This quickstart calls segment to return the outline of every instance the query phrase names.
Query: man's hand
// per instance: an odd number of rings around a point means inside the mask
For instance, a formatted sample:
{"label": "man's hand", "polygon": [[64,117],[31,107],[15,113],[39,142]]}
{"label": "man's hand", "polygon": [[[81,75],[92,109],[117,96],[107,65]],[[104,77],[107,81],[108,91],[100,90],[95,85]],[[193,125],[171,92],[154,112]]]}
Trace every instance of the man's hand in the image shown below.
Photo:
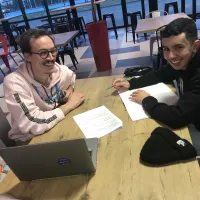
{"label": "man's hand", "polygon": [[146,92],[147,91],[142,90],[138,90],[134,92],[130,95],[129,99],[136,102],[141,104],[144,98],[148,97],[149,96],[151,95]]}
{"label": "man's hand", "polygon": [[112,86],[117,90],[122,89],[120,88],[124,88],[129,89],[130,85],[128,81],[126,81],[122,78],[117,78],[119,79],[114,80]]}
{"label": "man's hand", "polygon": [[65,90],[66,96],[65,94],[65,98],[69,99],[72,94],[74,90],[74,89],[71,85]]}
{"label": "man's hand", "polygon": [[78,92],[73,92],[70,97],[67,103],[59,107],[62,111],[63,111],[64,115],[68,114],[68,113],[76,108],[82,103],[83,103],[85,99],[83,94]]}

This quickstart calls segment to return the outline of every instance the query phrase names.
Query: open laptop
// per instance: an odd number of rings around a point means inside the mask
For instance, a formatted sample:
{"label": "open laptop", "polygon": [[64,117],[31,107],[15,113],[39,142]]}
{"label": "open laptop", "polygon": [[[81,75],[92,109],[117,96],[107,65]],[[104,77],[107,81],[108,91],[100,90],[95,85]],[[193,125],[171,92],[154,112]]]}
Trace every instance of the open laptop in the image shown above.
{"label": "open laptop", "polygon": [[41,179],[57,177],[75,175],[89,173],[94,173],[96,170],[96,163],[98,143],[98,139],[94,138],[86,139],[82,138],[80,139],[64,140],[47,143],[44,143],[29,145],[12,147],[0,149],[0,154],[7,164],[21,181],[28,181],[37,179]]}

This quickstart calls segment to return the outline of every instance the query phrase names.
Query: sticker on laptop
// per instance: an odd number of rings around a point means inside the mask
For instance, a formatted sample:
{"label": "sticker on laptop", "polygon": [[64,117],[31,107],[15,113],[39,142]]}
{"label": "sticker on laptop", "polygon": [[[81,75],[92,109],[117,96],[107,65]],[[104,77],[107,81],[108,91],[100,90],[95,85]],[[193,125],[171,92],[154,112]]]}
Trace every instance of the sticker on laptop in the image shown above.
{"label": "sticker on laptop", "polygon": [[70,164],[71,162],[71,160],[67,158],[62,158],[58,159],[58,164],[65,166]]}

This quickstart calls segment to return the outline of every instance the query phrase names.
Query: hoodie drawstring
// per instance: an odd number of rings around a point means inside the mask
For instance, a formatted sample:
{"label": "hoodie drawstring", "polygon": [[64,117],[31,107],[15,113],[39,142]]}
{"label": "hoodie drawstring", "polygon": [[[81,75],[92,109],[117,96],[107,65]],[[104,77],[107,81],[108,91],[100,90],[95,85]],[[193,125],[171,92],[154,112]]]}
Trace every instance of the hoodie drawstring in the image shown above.
{"label": "hoodie drawstring", "polygon": [[[53,103],[54,103],[54,108],[56,108],[56,99],[60,98],[59,97],[59,89],[57,84],[54,86],[56,90],[56,94],[53,96],[52,92],[53,88],[52,86],[51,91],[51,97],[49,96],[44,86],[41,85],[45,92],[47,97],[48,97],[48,100]],[[39,91],[37,87],[36,86],[32,84],[35,90],[42,100],[44,100],[41,96]]]}

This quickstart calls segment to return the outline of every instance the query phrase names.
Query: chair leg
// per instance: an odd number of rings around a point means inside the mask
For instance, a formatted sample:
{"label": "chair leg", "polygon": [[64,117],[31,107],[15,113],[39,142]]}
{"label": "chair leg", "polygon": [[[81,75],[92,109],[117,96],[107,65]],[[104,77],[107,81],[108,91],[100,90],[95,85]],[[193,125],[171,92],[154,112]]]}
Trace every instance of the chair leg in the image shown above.
{"label": "chair leg", "polygon": [[73,40],[74,45],[73,43],[73,45],[78,49],[78,47],[77,42],[75,37]]}
{"label": "chair leg", "polygon": [[74,53],[74,60],[75,60],[77,64],[79,64],[77,59]]}
{"label": "chair leg", "polygon": [[61,59],[63,63],[63,66],[65,62],[64,61],[64,53],[61,54]]}
{"label": "chair leg", "polygon": [[[70,43],[71,48],[74,49],[74,44],[72,40]],[[67,44],[67,46],[68,46],[68,45]]]}
{"label": "chair leg", "polygon": [[56,58],[56,62],[60,64],[59,53]]}
{"label": "chair leg", "polygon": [[150,59],[152,59],[153,51],[153,42],[150,38]]}
{"label": "chair leg", "polygon": [[79,19],[79,26],[82,34],[86,42],[86,39],[83,27],[81,19]]}
{"label": "chair leg", "polygon": [[71,52],[70,54],[69,52],[69,55],[76,70],[77,70],[77,69],[74,57]]}
{"label": "chair leg", "polygon": [[147,33],[144,33],[145,40],[147,40]]}
{"label": "chair leg", "polygon": [[111,18],[114,30],[116,39],[118,39],[118,34],[116,28],[115,20],[113,15],[112,14]]}
{"label": "chair leg", "polygon": [[60,64],[61,64],[60,61],[59,57],[61,57],[62,63],[64,66],[64,52],[63,51],[59,51],[59,52],[56,58],[56,62]]}
{"label": "chair leg", "polygon": [[86,24],[84,18],[85,17],[81,17],[81,19],[84,25],[85,30],[86,28]]}
{"label": "chair leg", "polygon": [[134,19],[132,15],[131,18],[131,25],[132,31],[133,41],[135,45],[135,30]]}
{"label": "chair leg", "polygon": [[9,64],[8,57],[6,56],[1,56],[2,59],[6,66],[9,70],[11,73],[11,69]]}
{"label": "chair leg", "polygon": [[176,4],[174,6],[174,13],[178,13],[178,5],[176,1]]}
{"label": "chair leg", "polygon": [[0,66],[0,70],[4,76],[5,78],[6,75],[5,74],[1,68]]}
{"label": "chair leg", "polygon": [[18,64],[14,58],[11,54],[9,54],[10,56],[13,60],[18,67]]}
{"label": "chair leg", "polygon": [[21,60],[24,60],[23,55],[22,57],[20,53],[16,53],[23,59]]}
{"label": "chair leg", "polygon": [[128,28],[128,24],[126,27],[126,43],[127,41],[127,36]]}
{"label": "chair leg", "polygon": [[165,9],[164,9],[167,13],[164,13],[164,15],[168,15],[166,14],[169,12],[169,8],[165,3]]}
{"label": "chair leg", "polygon": [[[76,64],[75,60],[76,62],[77,60],[74,53],[72,49],[66,46],[64,50],[64,54],[65,53],[70,56],[70,57],[75,68],[77,70]],[[77,64],[78,64],[78,63],[77,62]]]}

